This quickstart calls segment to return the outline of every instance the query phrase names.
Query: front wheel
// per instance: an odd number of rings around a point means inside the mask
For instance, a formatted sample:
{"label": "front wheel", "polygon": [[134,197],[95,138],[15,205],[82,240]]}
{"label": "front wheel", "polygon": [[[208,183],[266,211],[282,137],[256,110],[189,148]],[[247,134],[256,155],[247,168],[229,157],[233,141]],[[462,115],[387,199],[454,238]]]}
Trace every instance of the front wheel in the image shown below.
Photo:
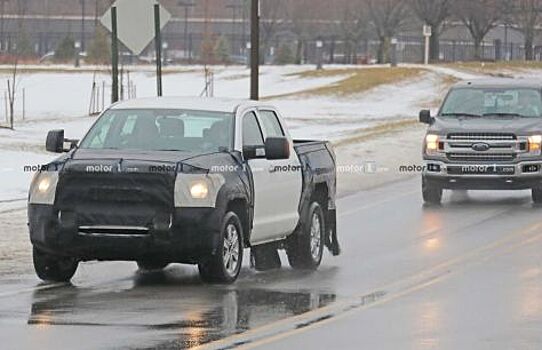
{"label": "front wheel", "polygon": [[424,202],[429,204],[436,205],[441,204],[443,189],[433,184],[424,178],[422,178],[422,195]]}
{"label": "front wheel", "polygon": [[316,270],[319,266],[321,262],[323,254],[325,233],[325,222],[322,209],[317,202],[313,202],[310,207],[306,221],[302,226],[300,232],[297,232],[288,239],[286,250],[289,262],[292,268],[297,269],[301,269]]}
{"label": "front wheel", "polygon": [[532,188],[531,193],[532,195],[532,199],[535,204],[542,204],[542,188]]}
{"label": "front wheel", "polygon": [[58,282],[67,282],[71,280],[77,269],[79,263],[76,259],[72,258],[55,256],[42,251],[37,248],[33,248],[33,262],[35,271],[39,278],[45,281]]}
{"label": "front wheel", "polygon": [[233,283],[238,277],[242,265],[243,253],[243,234],[241,222],[238,216],[233,212],[228,212],[223,219],[220,235],[219,245],[214,255],[205,260],[198,265],[200,276],[204,282],[211,283]]}

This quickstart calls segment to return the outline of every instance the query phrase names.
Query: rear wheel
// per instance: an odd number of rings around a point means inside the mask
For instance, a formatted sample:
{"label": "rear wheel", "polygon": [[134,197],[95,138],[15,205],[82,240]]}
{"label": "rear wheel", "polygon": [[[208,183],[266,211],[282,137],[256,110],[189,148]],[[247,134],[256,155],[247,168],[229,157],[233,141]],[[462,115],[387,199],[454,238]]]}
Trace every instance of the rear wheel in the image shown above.
{"label": "rear wheel", "polygon": [[243,234],[241,222],[238,216],[233,212],[228,212],[224,217],[220,235],[219,245],[216,253],[198,265],[200,276],[203,281],[210,283],[233,283],[238,277],[242,265],[243,251]]}
{"label": "rear wheel", "polygon": [[73,258],[61,257],[49,254],[42,251],[37,248],[33,248],[33,262],[35,271],[38,277],[44,281],[59,282],[67,282],[71,280],[77,269],[79,262]]}
{"label": "rear wheel", "polygon": [[532,188],[531,193],[533,202],[537,204],[542,204],[542,188]]}
{"label": "rear wheel", "polygon": [[441,203],[443,190],[439,187],[434,184],[433,184],[423,177],[422,180],[422,194],[424,202],[430,204],[437,205]]}
{"label": "rear wheel", "polygon": [[291,236],[287,244],[286,250],[289,262],[292,268],[297,269],[303,269],[316,270],[319,266],[322,259],[324,246],[325,228],[325,223],[322,209],[317,202],[313,202],[310,206],[308,216],[300,231]]}

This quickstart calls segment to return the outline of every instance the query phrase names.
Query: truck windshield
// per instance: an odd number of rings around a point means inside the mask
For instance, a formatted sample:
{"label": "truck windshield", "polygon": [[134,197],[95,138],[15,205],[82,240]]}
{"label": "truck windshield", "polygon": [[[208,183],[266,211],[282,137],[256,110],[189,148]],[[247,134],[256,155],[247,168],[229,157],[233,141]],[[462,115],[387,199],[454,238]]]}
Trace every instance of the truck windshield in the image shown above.
{"label": "truck windshield", "polygon": [[233,148],[233,114],[216,112],[181,110],[160,110],[134,109],[132,110],[110,110],[104,113],[91,129],[81,143],[79,148],[88,149],[109,149],[155,151],[184,151],[193,153],[228,151]]}
{"label": "truck windshield", "polygon": [[459,88],[451,91],[446,100],[441,110],[440,115],[445,116],[461,116],[472,117],[485,116],[508,117],[512,116],[521,117],[542,117],[542,98],[539,90],[532,88],[487,88]]}

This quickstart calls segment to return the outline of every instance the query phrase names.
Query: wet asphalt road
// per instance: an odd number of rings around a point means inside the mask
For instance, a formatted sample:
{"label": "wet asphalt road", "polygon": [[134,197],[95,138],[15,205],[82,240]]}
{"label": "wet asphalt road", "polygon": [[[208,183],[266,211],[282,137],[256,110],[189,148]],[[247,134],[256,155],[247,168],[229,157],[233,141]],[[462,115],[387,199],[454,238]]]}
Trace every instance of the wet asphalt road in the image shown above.
{"label": "wet asphalt road", "polygon": [[418,179],[411,179],[341,199],[339,203],[339,233],[344,253],[336,259],[326,254],[322,267],[314,273],[292,271],[284,261],[282,270],[257,273],[246,267],[237,283],[231,286],[208,286],[200,284],[195,267],[172,265],[163,272],[139,273],[134,263],[83,263],[71,285],[43,285],[32,274],[24,210],[0,213],[0,221],[7,230],[0,240],[0,248],[13,245],[13,259],[5,251],[0,257],[0,323],[1,349],[152,349],[228,349],[236,347],[245,349],[541,349],[542,343],[542,210],[531,203],[529,192],[462,192],[446,193],[443,206],[430,208],[422,205]]}

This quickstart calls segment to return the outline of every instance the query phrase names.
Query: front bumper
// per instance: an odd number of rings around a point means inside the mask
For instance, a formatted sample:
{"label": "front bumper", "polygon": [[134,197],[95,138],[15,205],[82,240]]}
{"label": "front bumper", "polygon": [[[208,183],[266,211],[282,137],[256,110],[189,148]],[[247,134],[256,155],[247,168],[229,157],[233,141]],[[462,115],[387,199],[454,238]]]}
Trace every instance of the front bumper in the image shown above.
{"label": "front bumper", "polygon": [[115,226],[113,231],[112,226],[89,225],[79,226],[76,213],[62,212],[53,206],[47,205],[29,204],[28,209],[29,228],[32,245],[55,255],[74,257],[82,261],[97,260],[117,260],[134,261],[148,259],[158,259],[162,261],[185,263],[196,263],[214,253],[218,243],[222,215],[219,209],[211,208],[188,208],[176,209],[170,216],[158,218],[146,227]]}
{"label": "front bumper", "polygon": [[[529,189],[537,187],[542,187],[542,161],[522,161],[515,163],[498,163],[494,164],[482,163],[449,163],[437,160],[424,160],[423,175],[426,180],[433,184],[445,189],[463,189],[514,190]],[[487,169],[486,173],[476,173],[481,169]]]}

